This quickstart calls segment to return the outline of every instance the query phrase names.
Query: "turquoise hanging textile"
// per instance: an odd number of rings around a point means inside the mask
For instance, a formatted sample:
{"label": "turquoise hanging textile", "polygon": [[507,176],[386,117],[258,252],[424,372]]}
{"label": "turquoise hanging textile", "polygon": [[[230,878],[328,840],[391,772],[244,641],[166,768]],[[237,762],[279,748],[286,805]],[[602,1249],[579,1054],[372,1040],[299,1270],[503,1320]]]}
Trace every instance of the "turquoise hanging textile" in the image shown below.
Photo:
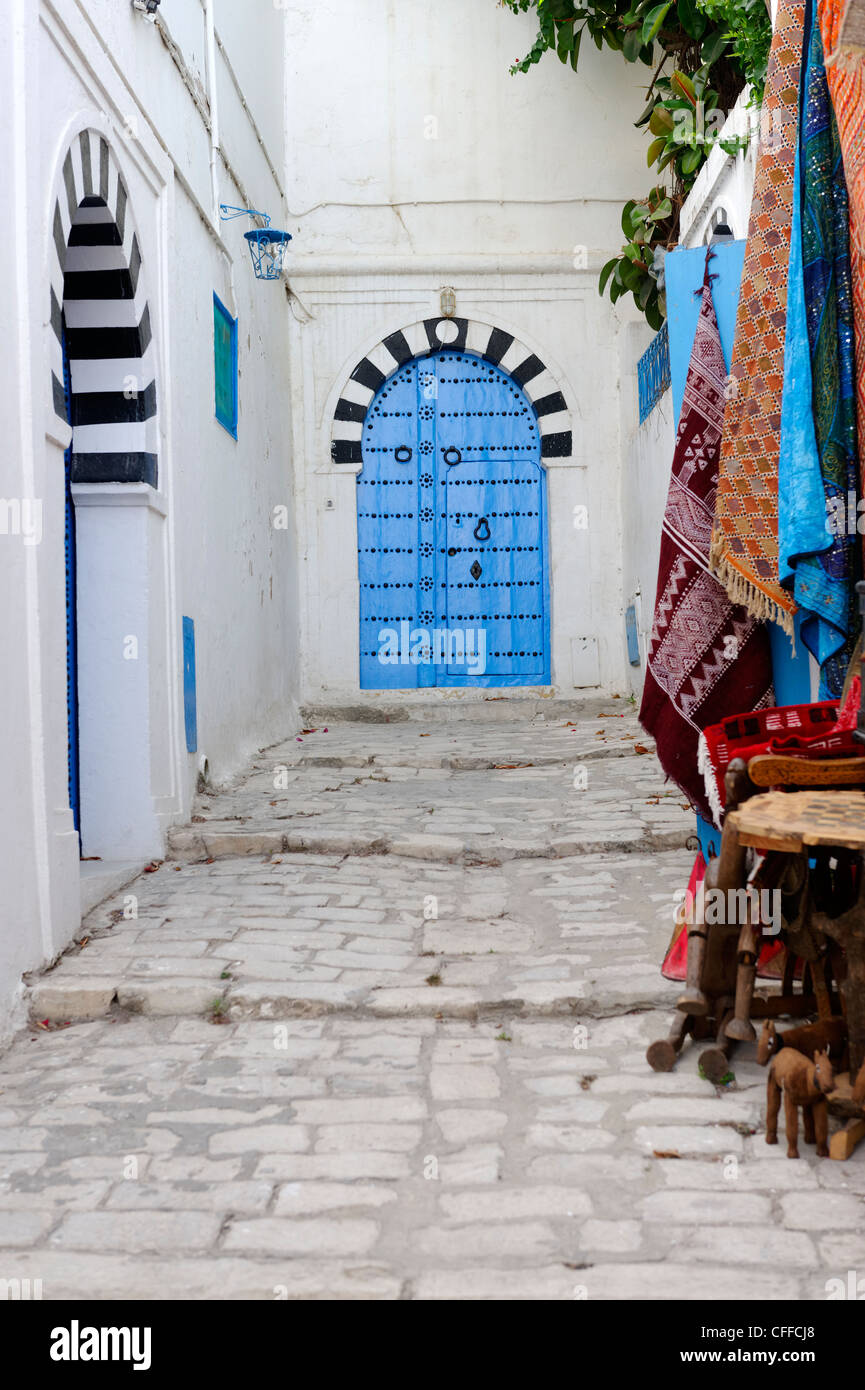
{"label": "turquoise hanging textile", "polygon": [[[839,696],[857,631],[854,584],[859,575],[856,501],[859,495],[854,393],[852,296],[849,257],[848,199],[838,134],[827,86],[819,25],[811,24],[806,34],[807,61],[805,65],[799,151],[800,170],[802,270],[810,366],[813,425],[823,491],[821,518],[816,509],[812,456],[808,454],[806,427],[801,485],[808,511],[797,527],[804,538],[809,528],[813,539],[821,519],[825,529],[824,545],[804,554],[792,546],[795,600],[804,610],[801,637],[820,665],[820,699]],[[801,419],[801,382],[793,394],[800,407],[787,413]],[[791,371],[797,367],[796,335],[791,342]],[[800,332],[794,312],[791,333]]]}
{"label": "turquoise hanging textile", "polygon": [[792,580],[799,560],[828,548],[832,538],[826,524],[825,496],[814,427],[810,347],[808,336],[802,258],[801,148],[797,144],[789,268],[779,466],[779,567],[782,584]]}

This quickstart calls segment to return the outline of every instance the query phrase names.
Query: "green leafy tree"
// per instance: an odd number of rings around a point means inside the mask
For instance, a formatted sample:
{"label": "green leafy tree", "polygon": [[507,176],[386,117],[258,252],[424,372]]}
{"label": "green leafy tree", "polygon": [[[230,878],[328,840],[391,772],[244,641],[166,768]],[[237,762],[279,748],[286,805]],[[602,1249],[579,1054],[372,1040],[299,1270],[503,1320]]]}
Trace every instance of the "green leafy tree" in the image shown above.
{"label": "green leafy tree", "polygon": [[740,142],[721,141],[720,132],[727,114],[746,83],[751,85],[753,103],[761,102],[772,28],[765,0],[551,0],[500,0],[514,12],[536,11],[538,34],[528,54],[512,66],[511,73],[526,73],[550,50],[577,73],[581,46],[585,37],[600,50],[606,47],[620,53],[625,62],[641,64],[652,70],[646,86],[646,106],[634,123],[651,137],[647,150],[647,166],[655,172],[656,184],[645,197],[628,200],[622,211],[623,249],[602,268],[598,288],[614,301],[630,292],[652,328],[659,329],[667,312],[663,291],[658,288],[655,252],[677,243],[680,209],[710,151],[718,141],[731,154]]}

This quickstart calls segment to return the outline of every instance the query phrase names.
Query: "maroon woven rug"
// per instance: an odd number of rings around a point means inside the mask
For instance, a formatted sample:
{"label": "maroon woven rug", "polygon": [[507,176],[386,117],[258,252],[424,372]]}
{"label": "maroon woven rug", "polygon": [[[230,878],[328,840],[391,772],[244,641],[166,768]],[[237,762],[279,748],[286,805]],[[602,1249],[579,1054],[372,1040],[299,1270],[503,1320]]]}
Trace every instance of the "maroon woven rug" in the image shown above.
{"label": "maroon woven rug", "polygon": [[712,818],[698,764],[699,731],[730,715],[774,705],[768,636],[765,626],[729,600],[727,592],[709,570],[708,563],[715,508],[726,371],[713,302],[708,252],[700,312],[684,393],[662,533],[656,603],[640,717],[644,729],[655,738],[662,768],[708,821]]}

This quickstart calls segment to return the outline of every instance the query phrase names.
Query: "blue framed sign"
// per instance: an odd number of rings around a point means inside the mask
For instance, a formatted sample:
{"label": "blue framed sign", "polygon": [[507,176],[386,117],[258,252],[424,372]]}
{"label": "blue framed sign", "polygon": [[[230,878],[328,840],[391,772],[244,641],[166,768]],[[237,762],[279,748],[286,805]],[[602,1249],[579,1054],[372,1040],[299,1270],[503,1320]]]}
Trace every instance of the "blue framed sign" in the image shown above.
{"label": "blue framed sign", "polygon": [[236,440],[238,418],[237,321],[214,292],[213,298],[214,320],[214,352],[215,414],[218,421]]}

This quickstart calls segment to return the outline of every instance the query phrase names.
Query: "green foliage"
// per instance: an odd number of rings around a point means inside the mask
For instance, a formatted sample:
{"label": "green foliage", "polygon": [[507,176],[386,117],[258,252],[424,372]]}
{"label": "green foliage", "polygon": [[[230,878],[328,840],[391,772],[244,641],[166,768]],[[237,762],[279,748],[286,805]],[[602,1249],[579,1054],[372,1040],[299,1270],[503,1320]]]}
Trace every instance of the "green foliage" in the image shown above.
{"label": "green foliage", "polygon": [[599,291],[602,295],[609,285],[610,298],[614,302],[624,294],[631,292],[653,330],[660,328],[666,311],[665,300],[652,273],[655,247],[664,245],[673,212],[673,204],[664,187],[656,186],[643,201],[629,200],[623,209],[621,223],[627,242],[621,253],[606,263],[600,274]]}
{"label": "green foliage", "polygon": [[[625,61],[653,68],[646,91],[647,104],[635,123],[651,136],[646,164],[665,179],[641,199],[630,199],[623,210],[622,227],[627,240],[620,253],[604,266],[599,281],[600,294],[607,291],[613,301],[630,292],[652,328],[659,328],[666,314],[663,292],[658,292],[654,252],[677,241],[680,208],[721,131],[727,113],[746,82],[754,88],[753,100],[761,100],[772,29],[764,0],[598,0],[500,0],[514,12],[536,11],[539,32],[528,54],[512,66],[511,73],[525,73],[551,50],[576,73],[582,40],[586,34],[599,50],[607,47],[620,53]],[[722,148],[733,154],[738,142],[722,141]]]}
{"label": "green foliage", "polygon": [[741,72],[743,79],[753,87],[758,103],[762,98],[765,83],[769,46],[771,38],[771,24],[765,0],[700,0],[701,8],[712,21],[725,28],[731,39],[730,54]]}

